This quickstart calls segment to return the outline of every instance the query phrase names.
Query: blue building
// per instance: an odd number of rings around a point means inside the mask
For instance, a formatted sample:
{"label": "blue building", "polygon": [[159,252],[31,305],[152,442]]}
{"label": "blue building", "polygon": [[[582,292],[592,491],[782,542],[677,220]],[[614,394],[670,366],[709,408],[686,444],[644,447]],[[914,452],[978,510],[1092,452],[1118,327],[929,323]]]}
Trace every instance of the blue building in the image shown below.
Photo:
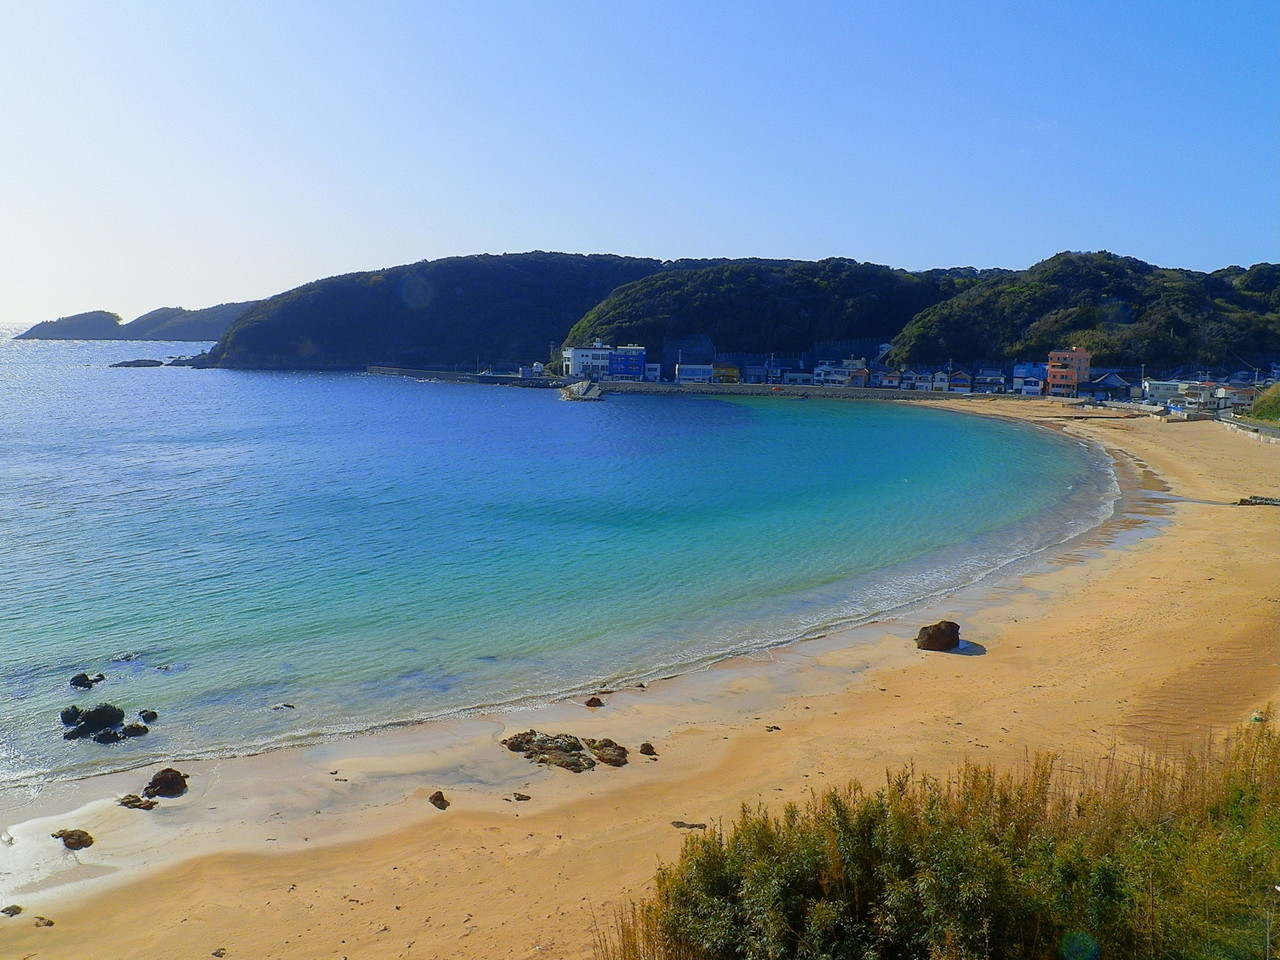
{"label": "blue building", "polygon": [[617,346],[611,350],[608,356],[607,379],[614,381],[641,381],[645,379],[646,365],[646,348],[638,345]]}

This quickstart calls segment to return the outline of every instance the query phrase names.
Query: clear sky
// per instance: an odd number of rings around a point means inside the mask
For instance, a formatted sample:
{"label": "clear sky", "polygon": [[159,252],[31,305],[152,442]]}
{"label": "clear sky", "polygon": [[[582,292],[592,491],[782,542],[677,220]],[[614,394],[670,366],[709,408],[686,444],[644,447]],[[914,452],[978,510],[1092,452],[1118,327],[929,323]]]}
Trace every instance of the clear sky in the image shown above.
{"label": "clear sky", "polygon": [[0,325],[17,326],[91,309],[111,309],[128,320],[158,306],[196,307],[266,296],[324,276],[453,255],[544,250],[677,257],[742,256],[812,259],[841,256],[913,269],[965,265],[1022,268],[1064,249],[1107,249],[1163,265],[1205,270],[1280,258],[1280,28],[1275,0],[1040,3],[936,0],[769,0],[544,0],[444,2],[398,0],[0,1]]}

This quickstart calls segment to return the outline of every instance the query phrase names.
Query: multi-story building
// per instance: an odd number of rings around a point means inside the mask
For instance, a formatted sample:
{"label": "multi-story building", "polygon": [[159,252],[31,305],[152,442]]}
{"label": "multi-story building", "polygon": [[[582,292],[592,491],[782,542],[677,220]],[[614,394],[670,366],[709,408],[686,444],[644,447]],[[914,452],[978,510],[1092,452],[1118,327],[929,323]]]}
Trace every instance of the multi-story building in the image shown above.
{"label": "multi-story building", "polygon": [[1047,381],[1049,394],[1053,396],[1075,396],[1079,385],[1089,381],[1091,354],[1082,348],[1072,347],[1065,350],[1051,351],[1049,355]]}
{"label": "multi-story building", "polygon": [[590,347],[567,347],[562,352],[566,375],[590,379],[629,380],[638,381],[646,378],[646,348],[635,344],[613,347],[596,340]]}
{"label": "multi-story building", "polygon": [[646,369],[646,349],[642,346],[632,344],[614,348],[609,354],[608,361],[607,379],[614,381],[641,381],[645,379]]}
{"label": "multi-story building", "polygon": [[593,345],[586,347],[568,347],[563,349],[562,356],[565,362],[565,372],[567,376],[598,379],[607,375],[609,367],[609,355],[613,348],[596,340]]}

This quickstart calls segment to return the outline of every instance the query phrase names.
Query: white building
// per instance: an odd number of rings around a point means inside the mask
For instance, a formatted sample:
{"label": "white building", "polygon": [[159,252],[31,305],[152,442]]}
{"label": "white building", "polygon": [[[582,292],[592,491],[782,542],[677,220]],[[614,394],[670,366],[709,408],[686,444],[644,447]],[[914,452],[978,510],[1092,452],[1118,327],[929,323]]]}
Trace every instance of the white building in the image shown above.
{"label": "white building", "polygon": [[596,340],[593,345],[588,347],[568,347],[563,349],[562,356],[565,362],[566,375],[594,379],[603,377],[608,373],[609,356],[613,348]]}
{"label": "white building", "polygon": [[1183,398],[1183,381],[1160,381],[1148,379],[1142,381],[1143,396],[1147,401],[1159,404],[1167,404],[1171,402],[1180,402]]}
{"label": "white building", "polygon": [[695,364],[677,363],[675,370],[675,379],[677,383],[711,383],[714,371],[712,364]]}

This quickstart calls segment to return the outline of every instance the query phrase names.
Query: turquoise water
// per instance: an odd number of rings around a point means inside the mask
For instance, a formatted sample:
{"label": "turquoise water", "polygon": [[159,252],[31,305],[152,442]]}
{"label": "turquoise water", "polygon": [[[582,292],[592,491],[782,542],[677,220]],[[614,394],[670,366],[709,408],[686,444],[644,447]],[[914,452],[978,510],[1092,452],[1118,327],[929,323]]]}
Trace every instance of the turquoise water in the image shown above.
{"label": "turquoise water", "polygon": [[[810,400],[610,397],[603,403],[563,403],[553,391],[443,384],[365,375],[107,368],[112,360],[192,352],[192,345],[9,341],[0,341],[0,659],[0,782],[33,783],[174,757],[236,753],[644,679],[868,618],[960,585],[1096,524],[1109,510],[1112,479],[1100,457],[1072,441],[1041,431],[909,405]],[[104,700],[162,716],[149,736],[115,746],[61,740],[60,708]],[[74,694],[66,680],[81,670],[109,677],[90,694]]]}

